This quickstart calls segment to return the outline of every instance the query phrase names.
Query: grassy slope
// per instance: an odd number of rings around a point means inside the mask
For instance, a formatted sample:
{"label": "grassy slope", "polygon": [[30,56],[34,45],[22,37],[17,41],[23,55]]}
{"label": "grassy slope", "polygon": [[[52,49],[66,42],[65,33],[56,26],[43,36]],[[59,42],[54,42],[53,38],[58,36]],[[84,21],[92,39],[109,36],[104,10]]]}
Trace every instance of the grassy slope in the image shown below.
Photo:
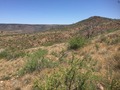
{"label": "grassy slope", "polygon": [[[33,47],[30,46],[30,47],[25,49],[23,48],[23,51],[27,54],[23,57],[19,57],[8,60],[5,58],[0,59],[0,90],[12,90],[16,89],[16,90],[20,88],[22,90],[30,90],[36,80],[47,75],[49,75],[54,72],[59,70],[60,67],[65,67],[70,66],[65,62],[68,61],[72,58],[73,53],[75,57],[75,58],[79,58],[81,59],[87,55],[90,55],[92,59],[97,61],[98,63],[96,67],[93,67],[96,69],[95,74],[101,77],[105,77],[106,73],[110,70],[107,69],[109,69],[113,70],[113,74],[111,75],[115,76],[116,74],[116,78],[119,77],[120,69],[119,63],[120,57],[119,58],[120,52],[120,30],[107,34],[103,34],[92,38],[92,40],[86,45],[82,48],[74,51],[75,50],[68,50],[68,44],[67,42],[56,44],[54,44],[50,46],[41,46],[41,45]],[[52,61],[52,62],[56,62],[58,63],[57,66],[50,68],[43,68],[41,71],[37,70],[31,73],[27,73],[21,77],[18,76],[18,71],[25,66],[27,61],[31,58],[31,53],[37,52],[36,51],[41,48],[47,50],[47,54],[44,57]],[[20,48],[21,47],[24,47],[25,44],[26,45],[26,48],[29,44],[27,40],[27,42],[25,41],[27,37],[28,38],[33,37],[33,34],[28,35],[30,36],[25,37],[25,35],[23,41],[12,43],[10,45],[12,45],[14,48],[18,46],[20,42],[21,43],[24,43],[24,45],[21,44]],[[8,42],[9,40],[6,39],[11,39],[14,41],[21,40],[23,39],[19,39],[22,38],[24,37],[17,35],[19,36],[11,36],[3,37],[0,39],[7,42],[6,44],[10,44]],[[51,34],[47,33],[42,33],[42,35],[39,35],[40,37],[45,36],[47,35],[46,39],[48,36],[49,35],[55,37],[59,35],[59,34],[56,35],[51,33]],[[3,43],[0,43],[2,47],[0,47],[0,53],[5,48]],[[61,63],[60,58],[64,55],[65,55],[64,58],[66,60]],[[32,40],[31,38],[31,42],[34,44],[36,44],[36,40]],[[100,83],[97,83],[101,85],[105,88],[104,85],[103,86],[101,81]],[[65,33],[62,34],[64,34],[63,36],[65,37]],[[70,33],[68,32],[66,31],[66,33]],[[18,38],[15,37],[20,37]],[[58,33],[60,32],[56,32]],[[37,37],[37,35],[35,36]],[[37,39],[39,38],[35,38]],[[44,38],[43,39],[44,41]]]}
{"label": "grassy slope", "polygon": [[[120,87],[120,85],[116,85],[112,84],[112,78],[118,78],[117,82],[119,83],[119,79],[118,79],[120,71],[120,67],[119,63],[120,57],[120,21],[118,20],[113,20],[105,18],[97,17],[92,17],[88,19],[78,23],[71,25],[65,27],[57,28],[58,31],[55,31],[55,30],[43,32],[26,34],[20,34],[12,32],[0,32],[0,90],[29,90],[33,88],[31,87],[41,84],[40,82],[45,83],[42,81],[46,82],[43,86],[47,84],[46,77],[48,74],[48,76],[55,73],[53,72],[57,72],[58,75],[65,75],[65,73],[60,71],[61,67],[64,70],[68,69],[67,71],[73,66],[69,66],[71,65],[76,66],[73,68],[77,68],[77,66],[69,63],[73,57],[73,55],[75,59],[79,59],[79,63],[82,59],[90,57],[96,62],[97,60],[97,64],[94,68],[93,66],[95,72],[92,72],[93,74],[98,76],[100,80],[101,77],[103,81],[97,81],[96,83],[98,87],[98,88],[102,87],[108,90],[106,84],[110,85],[111,84],[116,87]],[[89,42],[81,48],[77,50],[69,50],[68,47],[68,40],[73,37],[78,35],[83,35],[90,38]],[[46,54],[44,56],[40,57],[40,55],[44,53],[44,51],[40,52],[38,51],[41,49],[46,50]],[[76,69],[75,72],[78,72],[76,77],[80,75],[79,69]],[[80,69],[81,72],[84,72],[89,69],[84,69],[82,70]],[[61,78],[57,77],[61,82],[63,82]],[[85,62],[89,67],[89,62]],[[41,78],[45,78],[45,79],[44,80],[40,80]],[[22,76],[18,76],[22,74],[25,74]],[[38,80],[37,84],[35,82]],[[72,85],[72,89],[74,88]],[[80,67],[84,68],[83,66]],[[96,36],[94,37],[91,36]]]}

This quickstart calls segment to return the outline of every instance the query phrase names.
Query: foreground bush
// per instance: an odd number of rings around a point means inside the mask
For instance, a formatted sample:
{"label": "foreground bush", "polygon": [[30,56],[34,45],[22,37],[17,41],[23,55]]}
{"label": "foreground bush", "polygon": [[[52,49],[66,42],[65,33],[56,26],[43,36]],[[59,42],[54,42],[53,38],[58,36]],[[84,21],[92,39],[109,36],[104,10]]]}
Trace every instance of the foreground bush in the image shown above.
{"label": "foreground bush", "polygon": [[69,49],[76,49],[80,48],[84,46],[86,42],[86,39],[83,37],[76,37],[72,38],[69,42]]}
{"label": "foreground bush", "polygon": [[111,69],[106,71],[105,75],[99,75],[95,73],[99,73],[96,71],[97,65],[97,64],[96,60],[93,60],[90,56],[86,55],[82,60],[73,58],[66,63],[66,66],[62,67],[58,67],[57,71],[51,72],[51,74],[47,75],[47,74],[43,77],[41,77],[37,79],[34,81],[33,90],[120,90],[120,83],[119,74],[119,72],[117,76],[116,76],[112,74],[112,70]]}
{"label": "foreground bush", "polygon": [[88,60],[84,58],[83,60],[78,60],[73,58],[73,59],[69,61],[71,62],[68,62],[68,67],[59,68],[59,71],[57,71],[52,74],[45,77],[43,81],[43,79],[41,80],[36,80],[34,83],[34,87],[33,85],[34,90],[97,90],[97,86],[95,82],[100,80],[99,79],[95,74],[94,76],[94,68],[93,68],[96,64],[96,62],[90,58],[88,58]]}
{"label": "foreground bush", "polygon": [[55,66],[56,66],[57,63],[54,62],[48,59],[45,59],[44,56],[48,53],[46,52],[48,51],[44,50],[39,49],[38,51],[29,56],[29,58],[25,65],[18,73],[19,75],[23,75],[27,73],[33,73],[31,72],[39,70],[40,71],[45,68],[51,68]]}

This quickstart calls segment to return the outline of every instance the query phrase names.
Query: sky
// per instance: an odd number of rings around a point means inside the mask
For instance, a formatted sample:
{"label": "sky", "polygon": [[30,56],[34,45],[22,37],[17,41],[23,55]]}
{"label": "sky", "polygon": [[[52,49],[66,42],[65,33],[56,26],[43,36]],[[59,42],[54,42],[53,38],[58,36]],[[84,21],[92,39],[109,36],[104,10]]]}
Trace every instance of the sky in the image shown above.
{"label": "sky", "polygon": [[11,23],[16,24],[14,23],[23,24],[70,24],[83,20],[92,16],[99,16],[111,18],[116,19],[120,19],[120,0],[0,0],[0,23]]}

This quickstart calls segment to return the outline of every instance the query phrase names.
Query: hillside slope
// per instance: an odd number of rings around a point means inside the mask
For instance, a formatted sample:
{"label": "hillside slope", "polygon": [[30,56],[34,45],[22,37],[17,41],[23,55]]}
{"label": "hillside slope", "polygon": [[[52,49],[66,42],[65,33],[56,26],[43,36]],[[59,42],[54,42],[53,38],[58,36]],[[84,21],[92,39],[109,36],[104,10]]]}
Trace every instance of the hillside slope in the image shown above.
{"label": "hillside slope", "polygon": [[72,29],[76,31],[76,33],[77,33],[87,36],[89,39],[90,36],[94,36],[99,34],[102,33],[113,31],[120,29],[120,20],[107,18],[98,16],[94,16],[92,17],[91,17],[82,21],[76,23],[69,26],[68,29]]}
{"label": "hillside slope", "polygon": [[[96,17],[92,17],[85,20],[72,25],[57,28],[43,32],[31,33],[17,33],[16,35],[14,31],[10,33],[9,31],[5,32],[0,32],[0,90],[120,90],[120,33],[120,21],[106,18]],[[71,43],[74,47],[79,46],[77,49],[71,48],[70,49]],[[72,43],[69,42],[72,41]]]}
{"label": "hillside slope", "polygon": [[[110,90],[111,86],[113,90],[119,90],[120,88],[119,82],[120,82],[119,78],[120,72],[120,66],[119,62],[120,58],[119,53],[120,55],[120,30],[118,30],[113,32],[100,35],[93,38],[87,43],[84,47],[77,50],[69,50],[68,47],[68,42],[61,43],[57,44],[54,44],[50,46],[42,46],[26,49],[20,49],[23,51],[19,52],[18,50],[14,52],[15,51],[11,51],[10,53],[6,53],[10,50],[5,51],[4,47],[0,49],[0,78],[0,90],[33,90],[33,88],[39,90],[47,88],[46,90],[52,88],[52,90],[57,90],[61,89],[61,86],[56,89],[55,89],[57,81],[60,81],[59,85],[66,85],[66,87],[62,87],[62,90],[63,90],[69,86],[69,80],[71,80],[69,75],[74,75],[74,69],[76,73],[74,79],[73,77],[73,81],[75,80],[79,80],[79,75],[83,75],[84,76],[80,76],[82,80],[86,82],[85,87],[88,89],[90,85],[88,87],[89,80],[92,82],[91,85],[96,85],[90,90],[97,90],[93,88],[97,88],[101,90],[103,90],[100,88],[104,88],[106,90]],[[76,85],[77,85],[77,81],[75,82],[71,82],[73,83],[70,90],[73,90]],[[64,84],[64,77],[68,78],[67,84]],[[38,61],[35,65],[36,60],[44,60],[42,62]],[[76,61],[81,63],[82,60],[82,65],[75,62],[73,62]],[[73,71],[71,74],[70,72],[72,67]],[[34,69],[34,65],[38,67]],[[80,69],[79,67],[75,65],[80,65]],[[94,77],[89,77],[89,76],[93,76]],[[41,57],[45,58],[41,59]],[[111,81],[113,80],[114,82]]]}
{"label": "hillside slope", "polygon": [[120,20],[117,20],[111,19],[95,16],[96,17],[91,17],[85,20],[72,25],[66,26],[59,26],[59,28],[55,28],[55,29],[48,30],[44,32],[31,33],[19,34],[18,32],[16,35],[14,31],[8,32],[1,32],[0,35],[0,48],[6,47],[6,48],[8,47],[24,49],[28,48],[37,47],[41,45],[45,45],[50,44],[64,42],[75,36],[85,36],[86,38],[90,38],[94,36],[100,35],[101,34],[110,32],[115,31],[120,29]]}
{"label": "hillside slope", "polygon": [[5,30],[5,32],[8,31],[16,31],[18,33],[22,33],[20,32],[25,33],[32,32],[41,31],[45,31],[47,30],[54,31],[58,30],[57,31],[61,30],[63,31],[70,30],[74,30],[78,33],[85,35],[88,35],[88,37],[92,35],[95,35],[99,33],[103,33],[107,31],[117,30],[120,29],[120,20],[118,19],[112,19],[98,16],[94,16],[92,17],[91,17],[87,19],[83,20],[73,24],[67,25],[34,25],[30,24],[32,25],[28,24],[0,24],[0,31],[4,32]]}

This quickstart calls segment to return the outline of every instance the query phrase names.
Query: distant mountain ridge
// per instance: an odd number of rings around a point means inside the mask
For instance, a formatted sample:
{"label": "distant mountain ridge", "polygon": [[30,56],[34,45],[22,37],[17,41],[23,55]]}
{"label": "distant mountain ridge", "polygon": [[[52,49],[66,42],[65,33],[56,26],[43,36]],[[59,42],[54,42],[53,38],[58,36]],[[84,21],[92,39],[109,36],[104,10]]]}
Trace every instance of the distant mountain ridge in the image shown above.
{"label": "distant mountain ridge", "polygon": [[112,19],[104,17],[97,16],[93,16],[89,18],[78,22],[73,24],[67,25],[49,25],[45,24],[47,25],[43,24],[38,25],[24,24],[0,24],[0,31],[13,31],[28,32],[34,32],[39,31],[54,30],[73,30],[78,31],[83,34],[85,34],[85,35],[89,33],[90,34],[95,34],[99,32],[101,33],[107,30],[115,30],[120,29],[120,19]]}
{"label": "distant mountain ridge", "polygon": [[61,25],[52,25],[42,24],[38,25],[26,24],[0,24],[0,31],[15,31],[28,32],[41,31],[43,31],[56,28],[56,27],[63,26]]}

